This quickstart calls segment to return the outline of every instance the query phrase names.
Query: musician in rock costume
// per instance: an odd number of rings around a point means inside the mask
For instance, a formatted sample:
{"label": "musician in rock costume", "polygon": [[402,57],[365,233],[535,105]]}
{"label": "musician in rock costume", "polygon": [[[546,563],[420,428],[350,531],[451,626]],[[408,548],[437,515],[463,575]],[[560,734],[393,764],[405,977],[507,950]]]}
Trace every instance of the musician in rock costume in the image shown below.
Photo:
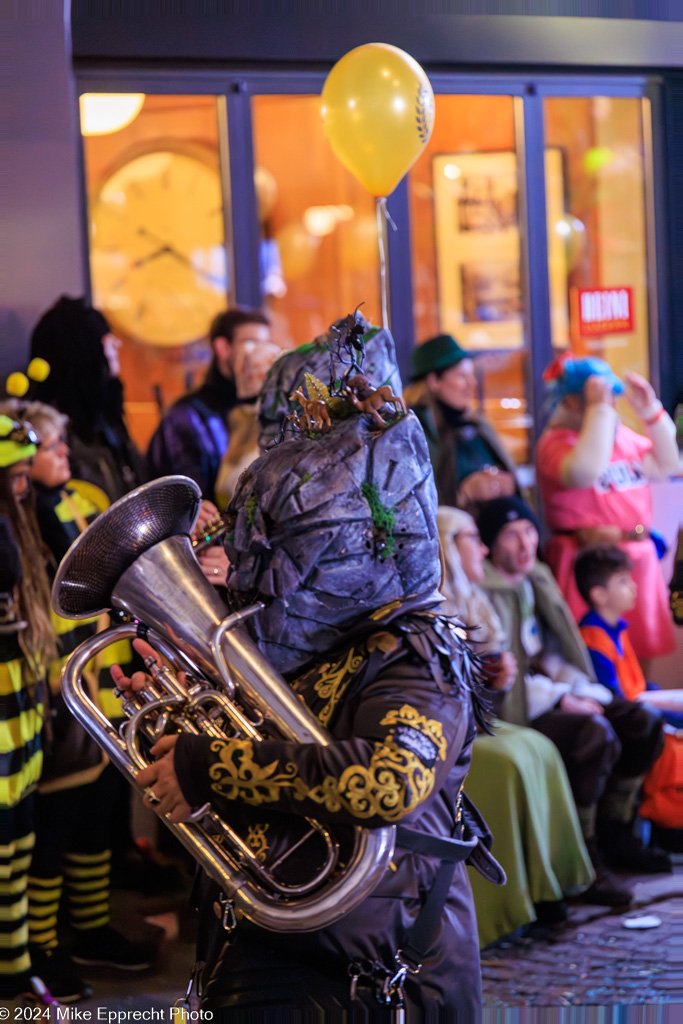
{"label": "musician in rock costume", "polygon": [[[372,894],[340,920],[319,930],[289,935],[260,930],[246,920],[232,921],[214,884],[202,879],[198,958],[205,965],[200,980],[205,1006],[225,1009],[226,1020],[275,1020],[284,1011],[350,1012],[353,1019],[380,1019],[402,1001],[429,1021],[448,1008],[451,1020],[478,1020],[481,1000],[477,927],[465,863],[470,862],[494,883],[504,882],[504,874],[489,851],[492,835],[462,791],[478,726],[486,729],[485,713],[465,629],[439,614],[439,563],[435,489],[424,435],[415,415],[382,407],[383,428],[349,401],[326,396],[331,424],[302,428],[271,448],[244,473],[228,509],[230,524],[225,544],[230,563],[228,586],[236,607],[260,600],[266,605],[247,625],[261,652],[283,676],[334,738],[327,747],[275,739],[215,739],[202,735],[165,736],[153,749],[159,760],[137,776],[153,792],[157,811],[179,822],[207,801],[233,826],[265,865],[276,863],[285,843],[297,842],[307,817],[334,827],[345,857],[345,835],[356,825],[370,830],[398,825],[394,858]],[[305,873],[317,856],[306,844],[287,871]],[[143,689],[147,677],[112,673],[123,689]]]}

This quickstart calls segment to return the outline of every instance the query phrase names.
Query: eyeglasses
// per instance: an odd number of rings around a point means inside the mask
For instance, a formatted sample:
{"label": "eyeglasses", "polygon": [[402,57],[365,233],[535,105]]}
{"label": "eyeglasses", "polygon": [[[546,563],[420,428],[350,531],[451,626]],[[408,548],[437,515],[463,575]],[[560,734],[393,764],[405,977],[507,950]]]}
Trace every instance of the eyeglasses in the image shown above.
{"label": "eyeglasses", "polygon": [[55,452],[63,446],[67,445],[67,441],[65,436],[60,436],[49,444],[41,443],[40,448],[40,453],[42,454]]}

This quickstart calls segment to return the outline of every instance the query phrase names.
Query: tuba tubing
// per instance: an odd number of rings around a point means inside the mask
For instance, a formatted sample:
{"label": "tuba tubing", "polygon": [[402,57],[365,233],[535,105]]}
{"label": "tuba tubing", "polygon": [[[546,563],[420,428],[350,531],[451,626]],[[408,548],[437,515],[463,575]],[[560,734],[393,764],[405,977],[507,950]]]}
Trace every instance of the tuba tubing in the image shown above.
{"label": "tuba tubing", "polygon": [[[243,916],[265,930],[286,933],[314,931],[333,924],[358,906],[373,890],[389,866],[395,846],[395,828],[366,829],[356,826],[354,849],[341,874],[320,891],[297,898],[268,893],[254,881],[221,841],[201,826],[202,817],[217,820],[215,812],[203,807],[197,814],[197,819],[175,825],[165,816],[161,819],[208,875],[221,888],[225,905],[224,921]],[[62,691],[66,704],[83,727],[104,750],[112,762],[142,794],[146,791],[135,781],[139,766],[131,756],[127,743],[93,701],[84,683],[84,670],[89,661],[111,644],[141,635],[137,622],[115,626],[86,640],[68,658],[62,672]],[[235,660],[248,670],[237,674],[254,682],[253,667],[262,657],[249,637],[230,635],[227,620],[217,628],[213,641],[214,649],[228,665]],[[275,702],[289,706],[294,699],[297,723],[289,722],[286,731],[291,738],[298,738],[299,725],[305,741],[330,742],[329,736],[283,681]],[[147,636],[150,644],[171,662],[180,658],[191,671],[192,663],[156,630],[148,629]],[[267,687],[249,695],[258,702],[266,700],[275,682],[270,676]],[[228,637],[230,652],[225,650]]]}

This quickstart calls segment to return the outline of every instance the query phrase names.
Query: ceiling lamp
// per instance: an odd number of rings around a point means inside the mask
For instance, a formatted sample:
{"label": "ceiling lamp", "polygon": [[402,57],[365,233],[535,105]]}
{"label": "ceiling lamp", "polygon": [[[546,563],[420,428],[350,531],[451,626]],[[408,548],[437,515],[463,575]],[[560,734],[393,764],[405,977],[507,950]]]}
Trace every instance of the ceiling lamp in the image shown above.
{"label": "ceiling lamp", "polygon": [[133,94],[85,93],[80,96],[81,131],[84,136],[102,135],[116,132],[122,129],[132,122],[138,115],[144,103],[145,94]]}

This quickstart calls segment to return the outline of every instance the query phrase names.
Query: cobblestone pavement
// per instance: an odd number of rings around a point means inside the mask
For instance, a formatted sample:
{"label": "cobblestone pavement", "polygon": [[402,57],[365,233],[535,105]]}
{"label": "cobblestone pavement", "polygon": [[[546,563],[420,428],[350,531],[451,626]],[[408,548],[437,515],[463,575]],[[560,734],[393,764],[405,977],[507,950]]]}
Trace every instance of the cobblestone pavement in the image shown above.
{"label": "cobblestone pavement", "polygon": [[[634,888],[636,899],[627,914],[577,903],[571,907],[569,921],[564,925],[501,944],[482,953],[484,1024],[683,1024],[683,857],[679,857],[674,875],[652,876],[637,880]],[[170,1006],[183,995],[193,960],[196,929],[194,914],[188,909],[187,891],[171,896],[147,897],[135,892],[114,890],[113,907],[116,926],[131,938],[152,937],[159,943],[159,954],[152,970],[134,974],[94,968],[81,969],[94,988],[93,997],[78,1004],[79,1010],[91,1010],[93,1022],[105,1011],[164,1010],[164,1020],[170,1020]],[[640,932],[623,927],[624,919],[646,915],[655,915],[662,921],[658,927]]]}
{"label": "cobblestone pavement", "polygon": [[[566,923],[552,929],[540,929],[534,934],[490,947],[482,953],[484,1006],[489,1009],[516,1007],[632,1006],[638,1004],[669,1004],[681,1013],[670,1018],[683,1023],[683,858],[678,857],[674,875],[640,877],[634,885],[635,902],[626,912],[575,904]],[[660,918],[661,925],[645,930],[625,928],[625,920],[648,915]],[[493,1020],[495,1015],[487,1014],[487,1020]]]}

